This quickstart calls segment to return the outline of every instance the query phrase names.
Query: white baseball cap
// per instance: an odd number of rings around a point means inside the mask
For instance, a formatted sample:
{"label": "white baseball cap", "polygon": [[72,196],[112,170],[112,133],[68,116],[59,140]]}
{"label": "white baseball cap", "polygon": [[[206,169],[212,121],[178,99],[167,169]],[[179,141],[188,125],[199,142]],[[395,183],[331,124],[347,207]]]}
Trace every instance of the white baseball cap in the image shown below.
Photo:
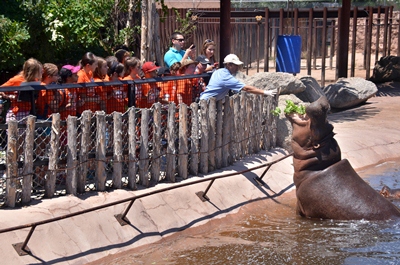
{"label": "white baseball cap", "polygon": [[229,63],[233,63],[237,65],[242,65],[243,63],[243,62],[239,60],[238,56],[234,54],[228,54],[224,59],[224,64]]}

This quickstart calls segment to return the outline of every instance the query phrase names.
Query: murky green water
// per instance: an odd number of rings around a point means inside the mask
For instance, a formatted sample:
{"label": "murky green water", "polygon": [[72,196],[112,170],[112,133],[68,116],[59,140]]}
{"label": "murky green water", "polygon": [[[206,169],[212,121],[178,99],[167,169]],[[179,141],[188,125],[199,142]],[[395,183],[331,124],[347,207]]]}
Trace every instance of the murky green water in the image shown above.
{"label": "murky green water", "polygon": [[[295,214],[295,197],[291,196],[282,196],[273,205],[261,202],[248,207],[234,218],[226,221],[222,220],[215,222],[203,232],[183,235],[143,248],[137,252],[131,251],[127,254],[114,260],[114,264],[239,264],[373,264],[400,264],[400,222],[388,221],[349,221],[315,220],[301,218]],[[380,190],[384,184],[392,188],[398,188],[400,177],[399,172],[400,164],[388,163],[359,173],[375,190]],[[400,206],[400,201],[394,201],[395,205]]]}

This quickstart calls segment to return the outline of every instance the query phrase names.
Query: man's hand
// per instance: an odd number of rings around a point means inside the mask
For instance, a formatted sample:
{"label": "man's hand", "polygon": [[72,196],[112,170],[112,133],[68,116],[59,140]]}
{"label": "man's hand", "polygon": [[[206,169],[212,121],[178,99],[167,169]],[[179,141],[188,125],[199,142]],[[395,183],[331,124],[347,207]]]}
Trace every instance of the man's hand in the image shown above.
{"label": "man's hand", "polygon": [[272,89],[274,90],[265,90],[264,93],[265,96],[275,96],[277,93],[277,89]]}

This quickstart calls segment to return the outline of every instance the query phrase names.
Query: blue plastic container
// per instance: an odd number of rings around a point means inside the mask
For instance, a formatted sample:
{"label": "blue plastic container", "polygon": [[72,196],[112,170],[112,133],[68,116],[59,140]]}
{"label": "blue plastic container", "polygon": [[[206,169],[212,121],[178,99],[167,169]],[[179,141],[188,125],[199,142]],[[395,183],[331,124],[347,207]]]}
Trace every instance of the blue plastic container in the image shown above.
{"label": "blue plastic container", "polygon": [[298,35],[279,35],[277,41],[277,47],[276,68],[276,72],[296,73],[300,73],[301,55],[301,37]]}

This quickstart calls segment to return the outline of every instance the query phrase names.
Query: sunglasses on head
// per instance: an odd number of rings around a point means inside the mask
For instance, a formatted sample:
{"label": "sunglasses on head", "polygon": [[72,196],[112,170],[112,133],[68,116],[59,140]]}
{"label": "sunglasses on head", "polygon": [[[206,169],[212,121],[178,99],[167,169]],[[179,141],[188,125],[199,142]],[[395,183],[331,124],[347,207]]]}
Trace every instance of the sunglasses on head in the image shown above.
{"label": "sunglasses on head", "polygon": [[214,42],[214,41],[210,39],[206,39],[204,42],[204,44]]}

